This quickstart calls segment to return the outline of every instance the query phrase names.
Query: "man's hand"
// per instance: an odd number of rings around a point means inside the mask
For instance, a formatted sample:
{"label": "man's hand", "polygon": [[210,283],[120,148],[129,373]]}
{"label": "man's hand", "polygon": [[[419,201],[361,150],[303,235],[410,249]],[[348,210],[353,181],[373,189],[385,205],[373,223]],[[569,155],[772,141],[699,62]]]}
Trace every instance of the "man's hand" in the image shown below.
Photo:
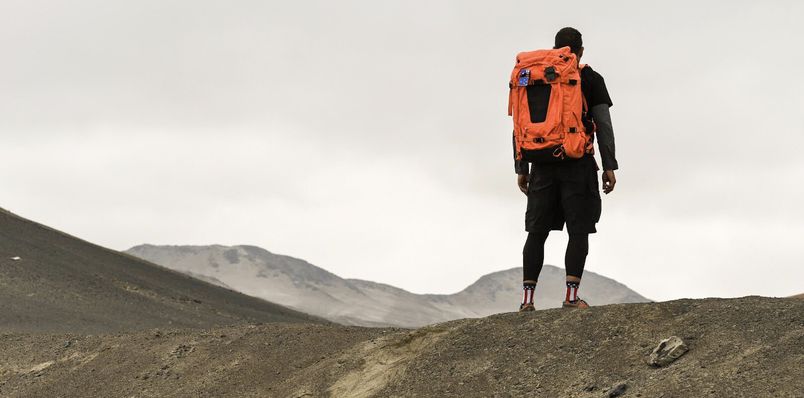
{"label": "man's hand", "polygon": [[614,170],[604,170],[602,177],[603,190],[606,195],[613,191],[616,184],[616,179]]}
{"label": "man's hand", "polygon": [[526,175],[518,174],[517,183],[520,190],[522,192],[527,195],[528,187],[528,175]]}

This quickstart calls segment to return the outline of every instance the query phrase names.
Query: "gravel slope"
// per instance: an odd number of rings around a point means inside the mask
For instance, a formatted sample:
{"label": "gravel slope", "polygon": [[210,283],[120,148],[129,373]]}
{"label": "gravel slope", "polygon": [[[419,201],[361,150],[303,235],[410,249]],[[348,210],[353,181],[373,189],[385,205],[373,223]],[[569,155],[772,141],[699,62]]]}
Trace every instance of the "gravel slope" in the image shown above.
{"label": "gravel slope", "polygon": [[194,327],[203,328],[248,322],[325,322],[320,319],[271,303],[208,283],[122,253],[106,249],[20,217],[0,208],[0,332],[60,332],[105,333],[163,327]]}
{"label": "gravel slope", "polygon": [[[661,397],[786,398],[801,397],[804,390],[804,300],[747,297],[738,299],[683,300],[658,303],[612,305],[583,310],[552,309],[528,313],[506,313],[479,319],[458,320],[414,330],[366,328],[335,325],[265,324],[206,330],[149,331],[118,335],[42,335],[12,334],[0,336],[0,395],[7,397],[419,397],[609,397],[615,385],[625,383],[624,397]],[[645,361],[658,340],[676,334],[689,345],[690,351],[666,368],[652,368]]]}

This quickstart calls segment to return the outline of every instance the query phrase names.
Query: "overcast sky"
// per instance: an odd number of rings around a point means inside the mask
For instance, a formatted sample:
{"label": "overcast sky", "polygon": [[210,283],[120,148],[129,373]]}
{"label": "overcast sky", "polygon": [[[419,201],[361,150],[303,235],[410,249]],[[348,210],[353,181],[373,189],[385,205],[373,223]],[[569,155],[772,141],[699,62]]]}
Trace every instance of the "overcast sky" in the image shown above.
{"label": "overcast sky", "polygon": [[[778,296],[804,292],[804,152],[802,53],[804,3],[797,1],[576,2],[574,10],[546,1],[414,1],[4,0],[0,3],[0,207],[99,244],[122,250],[138,244],[250,244],[303,259],[343,276],[384,282],[419,293],[452,293],[486,273],[521,265],[526,197],[516,188],[511,149],[511,120],[507,116],[507,81],[516,52],[551,47],[554,32],[572,25],[584,34],[584,60],[604,76],[615,105],[612,110],[620,167],[616,191],[606,197],[598,234],[593,235],[586,269],[612,277],[653,299],[760,294]],[[565,233],[552,232],[545,262],[563,266]]]}

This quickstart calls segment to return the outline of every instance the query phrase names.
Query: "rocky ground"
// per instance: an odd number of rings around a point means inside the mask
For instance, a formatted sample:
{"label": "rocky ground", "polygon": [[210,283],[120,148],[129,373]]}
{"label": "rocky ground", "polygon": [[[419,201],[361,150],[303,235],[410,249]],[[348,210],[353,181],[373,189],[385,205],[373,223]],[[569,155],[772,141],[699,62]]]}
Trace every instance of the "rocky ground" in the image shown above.
{"label": "rocky ground", "polygon": [[[699,397],[804,397],[804,300],[751,297],[598,306],[588,310],[553,309],[526,313],[505,313],[477,319],[462,319],[416,329],[374,328],[339,325],[212,284],[93,244],[0,210],[0,397],[573,397],[649,397],[654,398]],[[650,367],[647,359],[658,342],[674,335],[690,350],[665,367]],[[511,283],[501,282],[482,291],[496,292]]]}
{"label": "rocky ground", "polygon": [[[456,397],[727,397],[803,397],[804,385],[804,300],[749,297],[738,299],[683,300],[660,303],[611,305],[584,310],[547,310],[528,313],[506,313],[480,319],[457,320],[415,330],[367,328],[319,324],[266,323],[211,329],[152,330],[112,335],[27,334],[15,333],[0,336],[0,397]],[[648,356],[660,340],[678,335],[689,346],[689,351],[665,368],[648,366]]]}

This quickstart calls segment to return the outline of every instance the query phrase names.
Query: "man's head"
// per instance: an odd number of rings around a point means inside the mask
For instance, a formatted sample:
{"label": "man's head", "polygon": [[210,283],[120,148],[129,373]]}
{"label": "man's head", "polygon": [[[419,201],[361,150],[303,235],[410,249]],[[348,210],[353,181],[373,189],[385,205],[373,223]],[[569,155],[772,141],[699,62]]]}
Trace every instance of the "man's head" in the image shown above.
{"label": "man's head", "polygon": [[571,51],[575,54],[579,61],[583,53],[584,48],[583,45],[582,36],[579,31],[571,27],[565,27],[558,31],[555,37],[555,44],[554,48],[570,47]]}

